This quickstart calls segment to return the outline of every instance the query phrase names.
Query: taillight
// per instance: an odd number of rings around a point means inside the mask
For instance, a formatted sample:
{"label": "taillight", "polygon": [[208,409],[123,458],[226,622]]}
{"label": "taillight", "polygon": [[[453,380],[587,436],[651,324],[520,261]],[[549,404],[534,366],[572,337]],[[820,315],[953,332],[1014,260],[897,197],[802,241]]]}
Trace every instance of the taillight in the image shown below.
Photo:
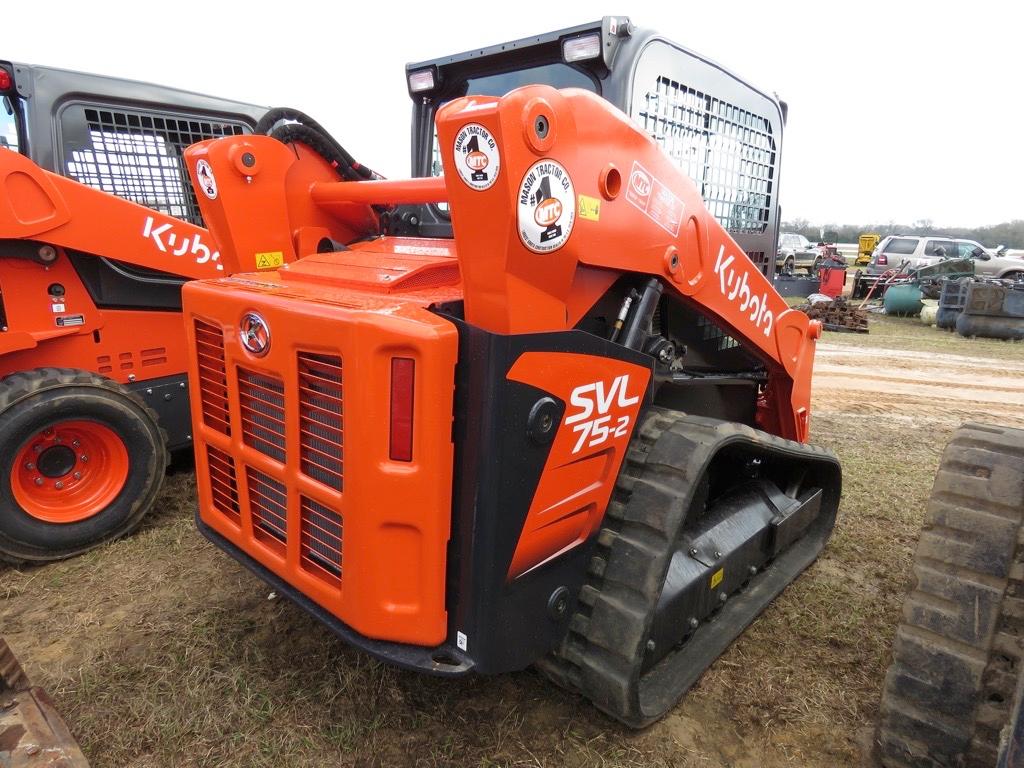
{"label": "taillight", "polygon": [[886,254],[878,254],[876,262],[879,265],[888,265],[888,260]]}
{"label": "taillight", "polygon": [[13,84],[13,80],[10,73],[4,68],[0,67],[0,92],[5,92],[11,89]]}
{"label": "taillight", "polygon": [[390,459],[397,461],[412,461],[415,362],[409,358],[392,358],[390,417]]}

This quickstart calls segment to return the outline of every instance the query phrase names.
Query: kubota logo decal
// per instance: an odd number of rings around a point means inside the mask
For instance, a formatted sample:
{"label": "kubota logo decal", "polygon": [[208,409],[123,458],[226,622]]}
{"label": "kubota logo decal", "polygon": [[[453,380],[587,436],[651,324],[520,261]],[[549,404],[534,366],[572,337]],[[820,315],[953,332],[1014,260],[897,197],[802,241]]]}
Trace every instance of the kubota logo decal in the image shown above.
{"label": "kubota logo decal", "polygon": [[500,155],[497,144],[487,128],[477,123],[471,123],[462,127],[456,137],[454,144],[455,165],[459,176],[471,188],[478,191],[486,190],[494,184],[500,170]]}
{"label": "kubota logo decal", "polygon": [[166,222],[157,226],[154,217],[147,215],[143,228],[142,235],[144,239],[152,240],[158,250],[163,253],[171,253],[175,256],[182,256],[189,255],[194,256],[196,264],[214,263],[218,271],[223,271],[219,251],[212,250],[202,242],[200,232],[182,237],[176,232],[173,224]]}
{"label": "kubota logo decal", "polygon": [[630,408],[639,402],[639,394],[629,395],[629,374],[614,377],[610,385],[601,380],[576,387],[570,395],[570,406],[580,409],[565,417],[565,426],[573,425],[573,432],[579,436],[571,453],[576,454],[584,447],[597,447],[613,437],[623,437],[628,436],[631,418],[628,413],[622,415],[621,410]]}
{"label": "kubota logo decal", "polygon": [[762,292],[761,296],[754,296],[748,283],[749,270],[742,270],[742,275],[733,265],[736,261],[733,255],[726,256],[725,245],[721,245],[714,266],[714,274],[718,276],[720,291],[730,301],[738,304],[741,312],[749,312],[748,318],[758,329],[762,329],[765,336],[770,336],[774,322],[774,314],[767,306],[768,297],[766,292]]}

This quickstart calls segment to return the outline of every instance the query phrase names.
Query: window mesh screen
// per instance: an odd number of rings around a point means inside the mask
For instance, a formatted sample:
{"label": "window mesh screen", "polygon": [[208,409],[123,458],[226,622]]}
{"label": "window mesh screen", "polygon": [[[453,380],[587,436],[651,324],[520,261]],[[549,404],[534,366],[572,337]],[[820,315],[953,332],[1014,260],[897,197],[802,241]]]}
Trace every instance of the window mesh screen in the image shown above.
{"label": "window mesh screen", "polygon": [[165,115],[144,111],[83,107],[87,136],[80,136],[64,157],[67,175],[80,183],[105,191],[199,226],[203,225],[196,197],[182,161],[183,150],[192,144],[207,139],[241,134],[247,132],[241,123]]}
{"label": "window mesh screen", "polygon": [[660,75],[652,88],[641,98],[636,120],[662,147],[676,165],[696,183],[709,210],[723,226],[732,232],[761,233],[768,226],[776,149],[769,119]]}

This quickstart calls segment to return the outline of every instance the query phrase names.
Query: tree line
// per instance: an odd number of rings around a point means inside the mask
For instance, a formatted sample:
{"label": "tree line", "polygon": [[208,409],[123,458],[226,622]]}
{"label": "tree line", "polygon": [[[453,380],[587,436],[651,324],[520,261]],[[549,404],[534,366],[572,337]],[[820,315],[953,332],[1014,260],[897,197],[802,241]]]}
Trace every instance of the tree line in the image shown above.
{"label": "tree line", "polygon": [[861,234],[875,233],[883,237],[890,234],[930,235],[975,240],[988,247],[1003,245],[1013,248],[1024,248],[1024,219],[1020,219],[993,225],[972,228],[968,227],[937,227],[929,220],[918,220],[911,224],[899,224],[892,221],[880,224],[858,225],[814,225],[805,219],[795,219],[782,224],[780,231],[800,233],[816,243],[824,236],[829,242],[856,243]]}

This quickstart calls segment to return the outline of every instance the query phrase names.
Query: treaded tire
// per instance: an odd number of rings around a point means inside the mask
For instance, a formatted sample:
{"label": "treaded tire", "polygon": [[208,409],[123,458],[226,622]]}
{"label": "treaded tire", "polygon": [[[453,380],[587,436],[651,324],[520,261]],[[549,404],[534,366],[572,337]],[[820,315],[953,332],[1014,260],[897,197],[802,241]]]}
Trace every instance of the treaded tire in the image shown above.
{"label": "treaded tire", "polygon": [[889,768],[988,767],[995,766],[1001,729],[1007,724],[1024,661],[1024,430],[967,423],[958,430],[944,452],[927,508],[927,516],[914,559],[915,584],[906,598],[883,691],[876,746],[880,762]]}
{"label": "treaded tire", "polygon": [[[81,554],[98,545],[129,533],[138,525],[151,506],[162,484],[169,458],[164,435],[158,425],[156,415],[134,394],[117,383],[91,372],[73,369],[41,368],[12,374],[0,382],[0,561],[14,563],[51,561]],[[124,482],[111,500],[82,519],[71,522],[47,522],[27,512],[15,497],[13,474],[20,466],[19,455],[38,432],[52,425],[70,421],[93,422],[114,433],[127,451],[127,471]]]}

